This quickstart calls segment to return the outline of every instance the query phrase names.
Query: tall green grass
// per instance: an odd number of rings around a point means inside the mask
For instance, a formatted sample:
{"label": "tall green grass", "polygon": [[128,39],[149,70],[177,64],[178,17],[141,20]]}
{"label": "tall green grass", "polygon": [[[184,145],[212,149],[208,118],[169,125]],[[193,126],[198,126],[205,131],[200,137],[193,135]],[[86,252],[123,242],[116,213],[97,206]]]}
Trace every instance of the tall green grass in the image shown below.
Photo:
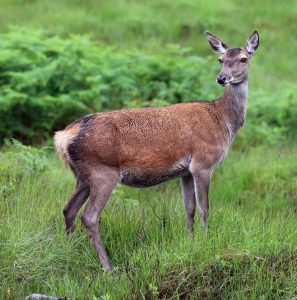
{"label": "tall green grass", "polygon": [[192,297],[196,299],[266,299],[289,298],[297,295],[297,229],[297,201],[296,192],[297,174],[296,151],[294,147],[277,147],[269,150],[258,147],[244,153],[232,152],[223,165],[214,173],[210,195],[210,213],[208,233],[202,231],[197,217],[194,240],[190,239],[185,227],[184,211],[178,185],[175,181],[148,189],[133,189],[121,186],[116,188],[103,213],[99,224],[103,240],[116,272],[113,277],[103,272],[93,248],[78,217],[75,235],[68,241],[63,230],[62,209],[76,184],[71,173],[61,167],[55,156],[49,155],[50,167],[45,171],[31,170],[23,161],[21,174],[19,168],[2,169],[0,180],[1,191],[0,212],[0,291],[2,298],[20,298],[32,293],[40,293],[84,299],[148,299],[165,298],[182,299]]}

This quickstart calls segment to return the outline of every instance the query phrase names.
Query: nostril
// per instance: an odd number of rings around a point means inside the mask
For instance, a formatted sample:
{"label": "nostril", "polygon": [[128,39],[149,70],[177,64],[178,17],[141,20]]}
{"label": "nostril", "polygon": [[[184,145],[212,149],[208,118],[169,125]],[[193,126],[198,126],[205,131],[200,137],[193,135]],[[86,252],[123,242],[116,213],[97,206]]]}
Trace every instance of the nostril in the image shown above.
{"label": "nostril", "polygon": [[217,77],[217,82],[221,84],[226,82],[226,76],[224,75],[220,75],[218,76]]}

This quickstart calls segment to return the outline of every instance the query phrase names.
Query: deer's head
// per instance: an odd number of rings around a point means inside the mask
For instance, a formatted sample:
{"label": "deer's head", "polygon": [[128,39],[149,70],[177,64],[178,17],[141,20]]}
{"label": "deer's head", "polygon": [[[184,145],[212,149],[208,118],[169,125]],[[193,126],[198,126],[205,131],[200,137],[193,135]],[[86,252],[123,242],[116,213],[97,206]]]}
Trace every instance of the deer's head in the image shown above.
{"label": "deer's head", "polygon": [[253,31],[255,32],[248,38],[247,44],[245,48],[230,48],[224,43],[219,39],[210,33],[211,32],[206,32],[207,38],[212,48],[217,52],[221,54],[218,60],[221,65],[221,70],[217,77],[217,82],[222,85],[233,84],[238,84],[246,80],[248,76],[248,64],[250,59],[258,47],[259,45],[259,36],[257,31]]}

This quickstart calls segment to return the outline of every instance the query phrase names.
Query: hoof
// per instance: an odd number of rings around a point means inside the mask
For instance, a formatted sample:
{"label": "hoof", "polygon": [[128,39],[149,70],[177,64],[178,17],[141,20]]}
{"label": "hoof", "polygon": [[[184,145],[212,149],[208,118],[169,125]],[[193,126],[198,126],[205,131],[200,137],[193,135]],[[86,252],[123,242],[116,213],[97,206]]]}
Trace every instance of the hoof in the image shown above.
{"label": "hoof", "polygon": [[72,226],[69,228],[65,226],[65,230],[67,237],[67,238],[71,238],[73,235],[75,227],[73,226]]}

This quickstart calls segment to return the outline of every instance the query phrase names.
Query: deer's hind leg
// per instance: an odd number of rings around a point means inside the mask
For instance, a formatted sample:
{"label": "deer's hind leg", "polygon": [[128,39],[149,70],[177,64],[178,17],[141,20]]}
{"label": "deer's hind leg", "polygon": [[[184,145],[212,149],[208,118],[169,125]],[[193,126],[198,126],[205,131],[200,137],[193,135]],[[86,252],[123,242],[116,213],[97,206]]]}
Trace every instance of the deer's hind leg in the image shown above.
{"label": "deer's hind leg", "polygon": [[80,175],[77,175],[77,183],[76,188],[74,192],[66,205],[63,210],[64,217],[65,221],[65,229],[68,236],[72,234],[74,230],[74,225],[75,219],[79,210],[85,202],[89,196],[90,192],[90,188],[89,186]]}
{"label": "deer's hind leg", "polygon": [[112,269],[111,265],[108,258],[107,254],[102,244],[99,232],[98,223],[99,218],[100,214],[109,198],[112,191],[119,181],[120,179],[120,175],[119,170],[103,165],[93,168],[88,177],[88,182],[90,186],[90,198],[87,204],[81,217],[82,222],[84,225],[88,233],[91,240],[94,245],[102,265],[106,271],[111,271]]}

